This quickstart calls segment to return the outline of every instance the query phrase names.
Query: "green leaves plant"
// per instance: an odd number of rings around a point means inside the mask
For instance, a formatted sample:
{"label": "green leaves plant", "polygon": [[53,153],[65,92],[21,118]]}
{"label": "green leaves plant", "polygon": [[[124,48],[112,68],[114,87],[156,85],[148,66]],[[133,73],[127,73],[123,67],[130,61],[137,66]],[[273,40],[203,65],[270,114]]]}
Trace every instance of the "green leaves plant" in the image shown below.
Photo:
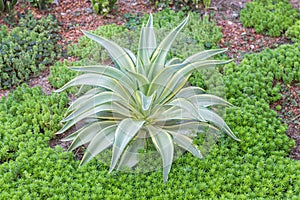
{"label": "green leaves plant", "polygon": [[231,104],[217,96],[206,94],[203,89],[195,87],[186,87],[186,83],[194,70],[213,67],[230,62],[222,60],[209,60],[212,56],[222,53],[227,49],[211,50],[197,53],[184,60],[174,59],[170,62],[166,60],[168,52],[175,38],[188,21],[188,17],[183,21],[157,45],[153,25],[153,20],[151,14],[146,25],[141,30],[137,58],[129,51],[106,39],[84,31],[85,35],[102,45],[109,53],[116,66],[112,67],[100,65],[69,68],[83,73],[72,80],[57,91],[61,91],[73,86],[86,85],[95,87],[72,104],[68,110],[68,114],[64,120],[65,124],[58,134],[63,133],[75,124],[81,121],[88,124],[71,135],[64,140],[73,140],[70,151],[85,143],[89,143],[84,157],[81,163],[85,163],[106,149],[112,147],[112,155],[110,167],[110,173],[114,168],[122,169],[122,167],[135,167],[139,165],[140,150],[148,151],[149,145],[158,151],[163,163],[163,180],[167,181],[175,153],[174,143],[199,158],[203,158],[201,152],[197,146],[193,144],[193,138],[197,136],[196,132],[205,132],[209,129],[214,135],[216,131],[221,130],[236,140],[239,141],[222,118],[211,109],[215,106],[231,106]]}

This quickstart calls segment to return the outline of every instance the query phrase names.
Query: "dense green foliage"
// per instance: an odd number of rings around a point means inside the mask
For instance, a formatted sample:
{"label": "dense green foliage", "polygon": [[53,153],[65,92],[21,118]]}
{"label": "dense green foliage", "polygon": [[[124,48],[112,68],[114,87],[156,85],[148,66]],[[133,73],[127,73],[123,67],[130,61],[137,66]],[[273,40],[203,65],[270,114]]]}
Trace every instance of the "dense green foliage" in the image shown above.
{"label": "dense green foliage", "polygon": [[202,0],[150,0],[150,2],[156,6],[158,8],[163,10],[166,9],[172,8],[178,11],[179,10],[186,12],[190,11],[191,10],[199,10],[203,2]]}
{"label": "dense green foliage", "polygon": [[31,5],[38,8],[42,10],[43,9],[47,8],[47,5],[51,4],[53,1],[54,0],[25,0],[25,1],[30,3],[30,5]]}
{"label": "dense green foliage", "polygon": [[[276,50],[266,50],[259,54],[247,55],[240,65],[230,64],[226,66],[224,78],[228,100],[238,107],[227,110],[226,121],[244,142],[238,143],[223,137],[206,158],[199,160],[188,153],[174,162],[168,183],[163,185],[161,171],[151,172],[147,174],[134,174],[119,172],[107,173],[108,167],[100,163],[96,159],[84,166],[78,168],[79,162],[73,158],[72,153],[67,153],[59,147],[52,149],[48,147],[49,139],[57,129],[50,127],[52,132],[47,131],[33,134],[32,116],[34,111],[29,109],[40,105],[46,107],[46,114],[50,105],[58,104],[60,98],[43,96],[39,89],[19,89],[16,94],[1,102],[1,123],[0,127],[1,141],[5,138],[10,138],[4,144],[1,152],[0,177],[0,193],[2,199],[105,199],[173,199],[177,198],[182,199],[214,199],[218,198],[223,199],[298,199],[300,188],[300,162],[288,158],[289,150],[295,143],[285,135],[286,128],[276,116],[276,112],[269,109],[269,103],[280,98],[280,85],[273,87],[272,83],[273,79],[284,79],[288,84],[292,78],[299,81],[299,45],[283,45]],[[37,124],[58,124],[59,119],[53,117],[54,122],[49,118],[44,122],[39,119]],[[20,117],[19,112],[26,117],[31,113],[30,119]],[[290,70],[292,70],[291,78],[288,78]],[[66,103],[59,103],[62,108]],[[27,123],[22,128],[23,120]],[[16,107],[10,110],[12,104]],[[59,109],[59,115],[64,111]],[[45,114],[38,114],[40,118]],[[17,152],[9,151],[10,148]]]}
{"label": "dense green foliage", "polygon": [[245,27],[253,27],[257,33],[265,33],[270,36],[277,37],[283,34],[288,28],[294,24],[297,19],[299,19],[299,12],[297,9],[293,9],[291,5],[288,0],[254,0],[253,2],[247,3],[245,8],[241,10],[240,17],[241,21]]}
{"label": "dense green foliage", "polygon": [[0,51],[0,89],[6,89],[18,84],[28,79],[32,75],[36,75],[41,71],[45,69],[47,65],[52,64],[59,54],[60,54],[61,48],[56,44],[59,38],[58,34],[58,24],[54,17],[49,15],[47,18],[43,18],[39,20],[34,19],[33,14],[29,14],[22,18],[21,18],[17,28],[13,28],[10,33],[7,27],[3,25],[0,29],[0,44],[1,42]]}
{"label": "dense green foliage", "polygon": [[[243,142],[237,143],[227,138],[222,138],[218,144],[213,148],[208,156],[200,160],[187,153],[173,163],[168,183],[163,185],[161,171],[144,174],[134,174],[119,172],[107,173],[108,167],[95,159],[85,166],[78,167],[79,161],[75,159],[72,153],[68,153],[60,147],[53,149],[49,148],[49,139],[53,138],[66,104],[65,95],[59,96],[55,94],[49,97],[42,94],[41,89],[17,89],[16,93],[5,100],[0,101],[0,128],[1,154],[0,167],[0,199],[169,199],[298,199],[300,194],[300,162],[288,158],[290,148],[294,145],[294,141],[288,138],[285,133],[287,128],[269,107],[269,103],[281,98],[280,94],[281,88],[279,84],[273,86],[273,80],[278,79],[287,83],[300,80],[300,71],[299,67],[300,59],[299,44],[281,46],[274,50],[266,50],[258,54],[247,55],[240,65],[230,64],[224,68],[224,79],[227,99],[237,107],[227,110],[226,121],[236,134]],[[72,78],[75,74],[66,68],[67,65],[76,65],[72,63],[57,63],[52,69],[53,84],[59,83],[57,88]],[[193,84],[204,85],[203,81],[200,76],[195,76]],[[78,50],[78,55],[83,54],[82,59],[92,56]],[[88,48],[95,49],[88,43],[84,43],[88,53]],[[56,115],[51,114],[53,110]],[[32,118],[37,118],[37,122]]]}
{"label": "dense green foliage", "polygon": [[104,15],[108,14],[113,8],[115,4],[118,1],[116,0],[91,0],[92,6],[95,12],[99,14]]}
{"label": "dense green foliage", "polygon": [[[220,27],[216,26],[216,21],[200,20],[200,15],[196,13],[190,13],[190,19],[187,25],[177,39],[171,49],[169,56],[172,57],[176,56],[182,59],[192,54],[205,49],[216,48],[218,43],[222,37],[222,33]],[[124,26],[118,26],[114,24],[110,25],[101,26],[91,33],[113,40],[118,44],[123,46],[128,49],[132,49],[134,53],[137,51],[137,47],[141,24],[146,22],[149,16],[145,14],[139,21],[137,29],[132,31],[125,30]],[[86,37],[81,37],[78,42],[78,44],[72,45],[68,50],[70,55],[75,55],[82,59],[88,59],[89,61],[102,62],[107,60],[108,56],[99,45],[92,42]],[[166,10],[156,13],[152,16],[156,19],[154,22],[154,26],[157,31],[157,35],[158,41],[165,37],[167,31],[169,31],[184,18],[185,14],[182,12],[176,12],[167,8]]]}
{"label": "dense green foliage", "polygon": [[300,20],[298,20],[293,26],[289,27],[289,28],[286,33],[287,36],[294,42],[300,42]]}

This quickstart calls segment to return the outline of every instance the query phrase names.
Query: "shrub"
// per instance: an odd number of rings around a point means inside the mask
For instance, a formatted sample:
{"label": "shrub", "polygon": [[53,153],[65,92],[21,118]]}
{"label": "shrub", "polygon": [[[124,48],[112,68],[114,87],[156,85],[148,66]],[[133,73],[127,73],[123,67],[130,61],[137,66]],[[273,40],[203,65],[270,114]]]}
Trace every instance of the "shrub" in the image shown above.
{"label": "shrub", "polygon": [[104,47],[109,53],[116,67],[97,65],[82,67],[73,67],[74,71],[85,72],[71,81],[57,91],[61,91],[70,87],[80,85],[95,86],[96,88],[90,90],[70,106],[66,118],[62,121],[67,122],[58,134],[63,133],[77,123],[83,120],[87,122],[85,126],[67,137],[65,141],[74,140],[68,149],[73,150],[84,144],[89,143],[81,164],[86,163],[106,149],[112,147],[112,154],[110,172],[118,166],[118,169],[137,167],[139,160],[138,154],[141,150],[149,151],[149,144],[156,148],[162,158],[164,183],[167,180],[175,152],[173,143],[190,152],[198,158],[202,158],[202,153],[197,146],[193,146],[193,133],[208,130],[213,134],[220,129],[236,140],[238,140],[220,116],[211,108],[217,105],[230,105],[224,100],[216,96],[204,93],[202,89],[193,87],[184,87],[192,73],[195,69],[208,68],[220,64],[228,63],[228,61],[208,60],[215,55],[224,52],[224,50],[209,50],[194,54],[182,61],[176,57],[166,61],[168,51],[177,35],[187,22],[188,17],[157,45],[151,15],[146,26],[142,27],[138,50],[137,57],[131,52],[104,38],[85,32],[83,33]]}
{"label": "shrub", "polygon": [[0,0],[0,13],[3,12],[8,12],[8,13],[12,11],[14,7],[17,2],[17,0],[7,1],[9,0]]}
{"label": "shrub", "polygon": [[277,37],[283,34],[288,28],[294,24],[297,19],[299,19],[299,12],[297,9],[293,9],[291,5],[288,0],[254,0],[253,2],[247,3],[245,8],[241,10],[240,17],[241,21],[245,27],[253,27],[257,33],[265,33],[270,36]]}
{"label": "shrub", "polygon": [[57,21],[50,15],[46,18],[37,21],[32,17],[34,16],[30,14],[20,19],[19,27],[14,28],[11,32],[8,31],[6,26],[2,26],[0,32],[1,37],[0,40],[1,45],[0,48],[0,89],[6,89],[18,84],[28,79],[32,75],[36,75],[45,69],[47,65],[52,64],[57,57],[59,56],[61,49],[57,43],[59,36],[57,35],[58,29]]}
{"label": "shrub", "polygon": [[52,0],[27,0],[25,1],[30,3],[30,5],[31,5],[38,8],[42,10],[48,7],[46,6],[50,4],[54,1]]}
{"label": "shrub", "polygon": [[95,12],[99,14],[104,15],[108,14],[113,8],[115,4],[118,1],[116,0],[91,0],[92,6]]}
{"label": "shrub", "polygon": [[300,40],[300,21],[299,19],[296,23],[287,30],[286,35],[294,42],[299,42]]}

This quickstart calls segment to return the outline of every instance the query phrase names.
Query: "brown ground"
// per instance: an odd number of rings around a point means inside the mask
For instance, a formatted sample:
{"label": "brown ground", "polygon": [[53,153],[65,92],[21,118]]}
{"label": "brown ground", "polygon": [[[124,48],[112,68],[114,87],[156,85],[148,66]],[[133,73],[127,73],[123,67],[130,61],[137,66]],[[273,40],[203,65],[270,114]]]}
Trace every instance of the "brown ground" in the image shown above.
{"label": "brown ground", "polygon": [[[48,10],[41,11],[35,8],[30,7],[24,3],[19,3],[16,7],[17,11],[22,12],[25,10],[31,10],[35,15],[38,18],[48,14],[54,14],[61,24],[61,34],[64,39],[60,42],[66,45],[77,41],[78,37],[82,36],[81,30],[92,30],[97,28],[98,26],[110,23],[125,24],[127,20],[122,16],[126,13],[138,13],[136,14],[155,12],[155,8],[148,1],[134,0],[119,0],[116,6],[118,8],[106,16],[100,16],[95,14],[91,8],[91,3],[87,0],[59,0],[59,5],[52,4]],[[218,25],[222,27],[223,37],[220,43],[220,47],[225,47],[229,49],[228,53],[229,57],[234,58],[237,64],[241,60],[246,53],[253,52],[259,52],[267,47],[274,48],[284,43],[291,42],[284,37],[274,38],[258,34],[251,28],[244,28],[239,20],[239,16],[240,10],[244,7],[246,3],[252,0],[213,0],[211,6],[215,8],[215,17]],[[278,114],[289,127],[287,135],[296,140],[297,146],[291,152],[291,157],[295,159],[300,159],[300,142],[299,123],[300,119],[299,84],[294,84],[287,87],[283,93],[286,97],[270,106],[274,108],[278,105],[282,105],[282,109],[278,110]],[[39,76],[28,81],[29,86],[41,85],[44,91],[49,94],[53,90],[48,82],[47,78],[49,74],[49,68]],[[58,144],[67,149],[70,143],[63,143],[59,140],[63,137],[59,136],[50,142],[51,146]],[[300,0],[290,0],[294,7],[300,9]],[[77,159],[81,157],[83,152],[81,148],[76,154]],[[0,96],[6,96],[9,91],[0,91]],[[3,24],[3,18],[0,18],[0,24]],[[293,101],[287,99],[295,99]]]}

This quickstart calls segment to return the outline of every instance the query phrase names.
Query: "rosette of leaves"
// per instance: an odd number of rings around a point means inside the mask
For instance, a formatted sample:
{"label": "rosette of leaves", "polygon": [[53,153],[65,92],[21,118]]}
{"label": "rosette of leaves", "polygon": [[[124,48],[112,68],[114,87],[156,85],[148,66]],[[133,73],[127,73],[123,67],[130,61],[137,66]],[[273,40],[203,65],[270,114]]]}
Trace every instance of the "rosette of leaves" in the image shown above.
{"label": "rosette of leaves", "polygon": [[87,122],[84,126],[64,139],[66,141],[74,140],[68,150],[72,150],[89,142],[84,156],[81,161],[81,165],[86,163],[106,149],[112,147],[112,154],[110,172],[117,167],[133,167],[137,165],[139,152],[146,148],[145,144],[151,142],[160,154],[163,162],[163,177],[166,182],[172,164],[174,153],[174,144],[190,152],[196,157],[201,158],[202,154],[197,146],[193,144],[193,136],[204,127],[212,131],[222,130],[234,139],[239,140],[233,133],[222,118],[210,108],[216,105],[230,106],[231,104],[223,99],[213,95],[207,94],[200,87],[187,86],[187,82],[190,76],[195,69],[207,68],[230,62],[222,60],[210,60],[209,58],[217,54],[223,53],[227,49],[208,50],[194,54],[182,61],[176,58],[166,61],[168,52],[175,38],[188,21],[188,17],[172,31],[157,46],[152,17],[150,14],[147,24],[141,28],[137,57],[129,50],[123,48],[111,41],[84,31],[85,35],[107,49],[116,67],[101,65],[77,67],[70,68],[83,73],[69,82],[57,91],[62,91],[72,86],[95,86],[92,89],[72,103],[67,111],[64,126],[57,134],[63,133],[77,123],[83,120]]}
{"label": "rosette of leaves", "polygon": [[105,15],[109,13],[113,8],[117,0],[91,0],[92,6],[95,12],[95,13]]}

